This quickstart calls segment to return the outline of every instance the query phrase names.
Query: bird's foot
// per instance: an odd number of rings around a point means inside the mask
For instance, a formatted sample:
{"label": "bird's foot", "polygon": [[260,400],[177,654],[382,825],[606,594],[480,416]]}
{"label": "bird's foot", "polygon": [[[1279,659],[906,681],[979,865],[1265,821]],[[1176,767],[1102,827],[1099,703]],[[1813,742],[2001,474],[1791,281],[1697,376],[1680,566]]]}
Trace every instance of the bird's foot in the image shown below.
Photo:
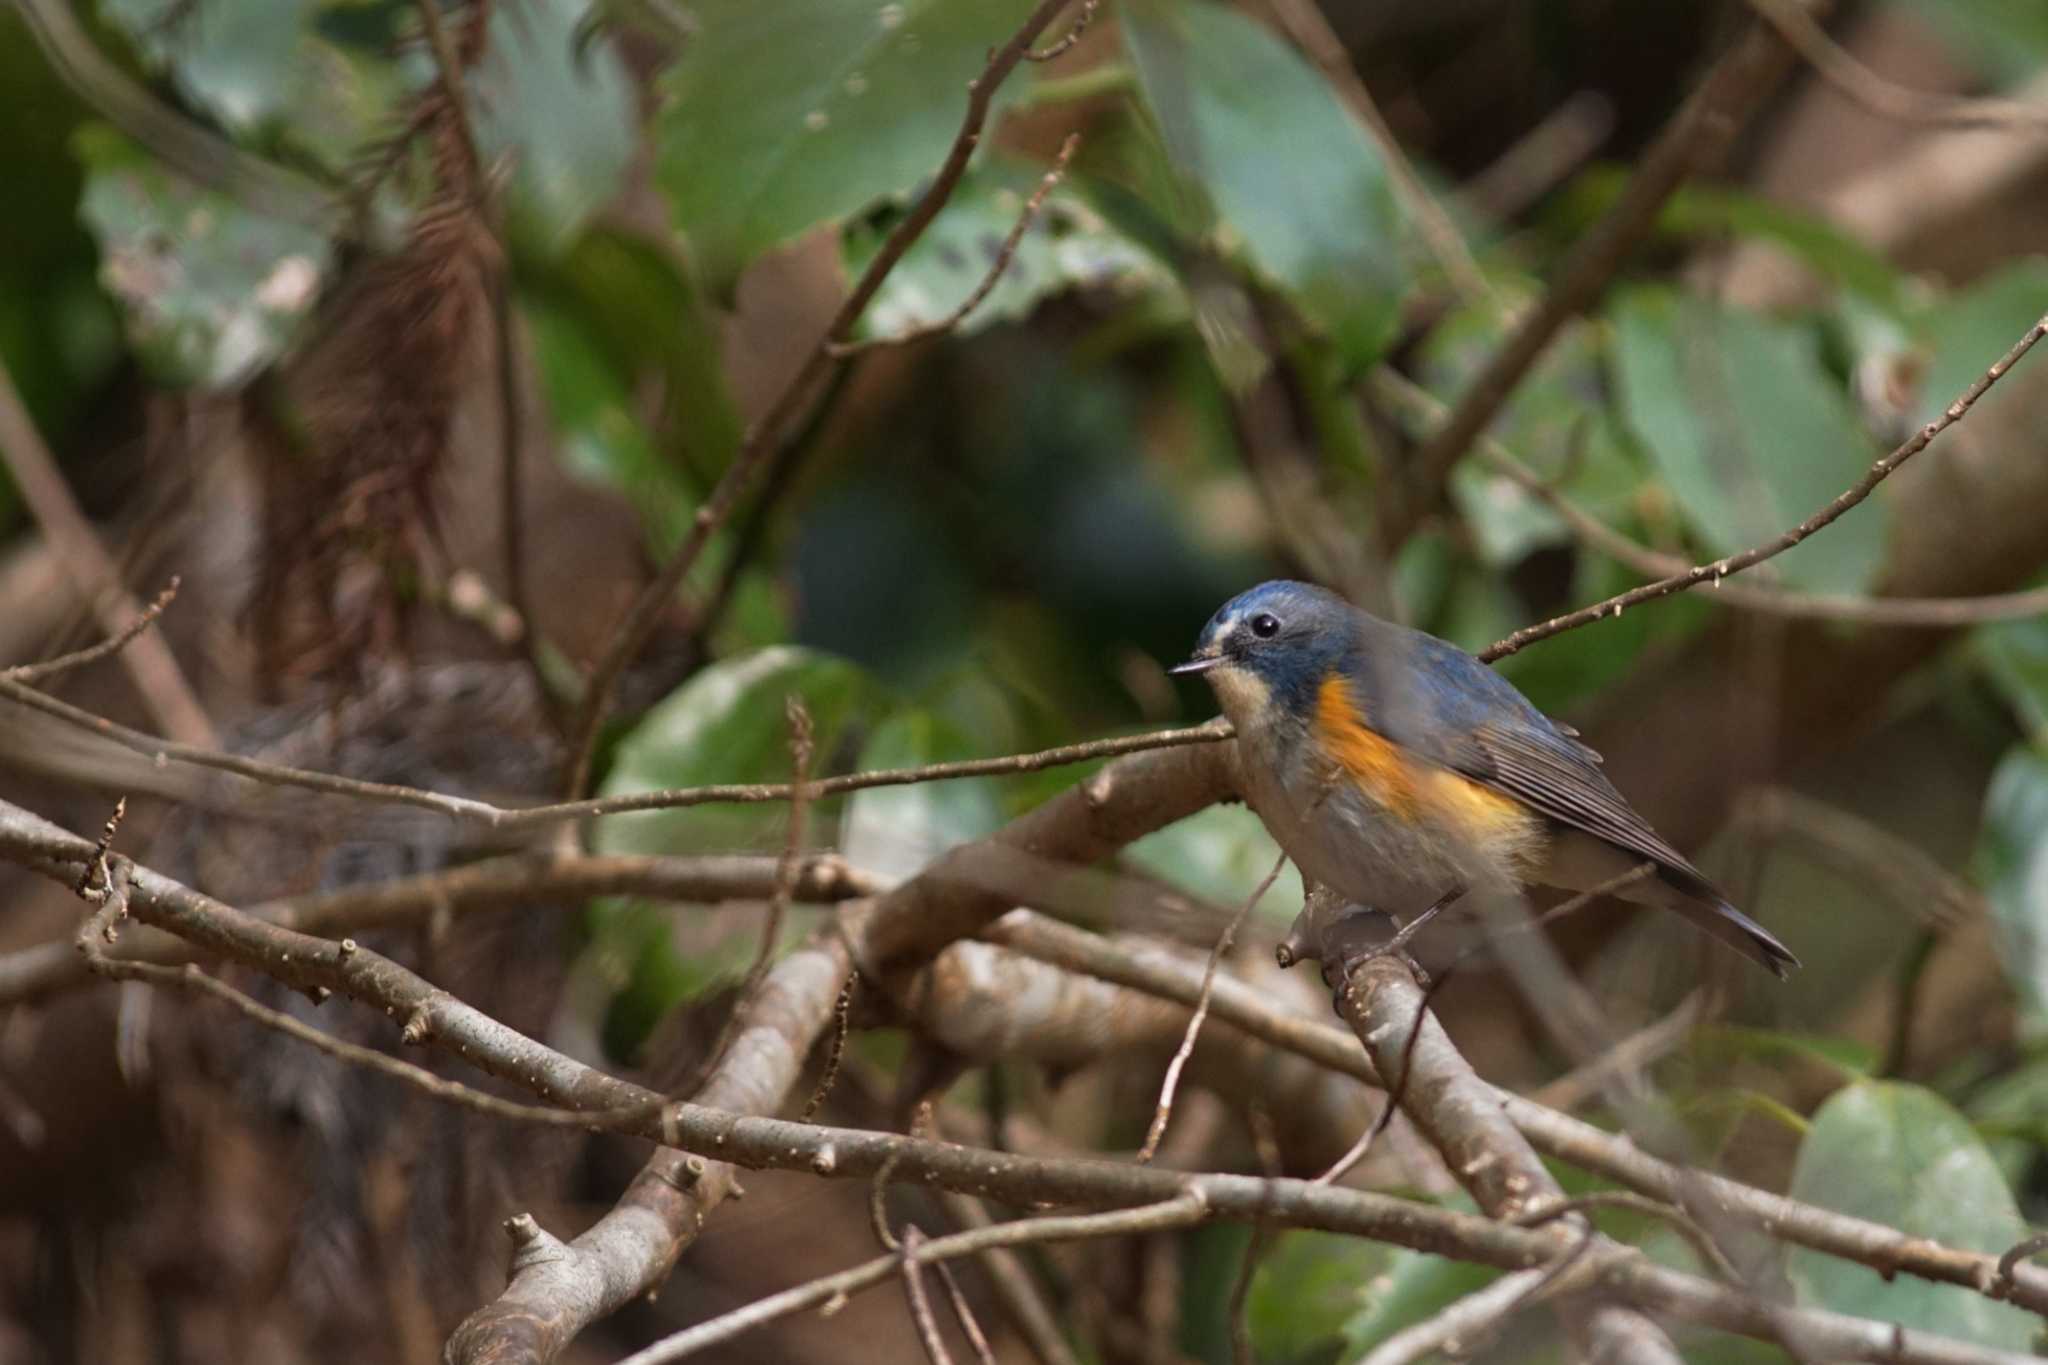
{"label": "bird's foot", "polygon": [[1302,960],[1315,959],[1322,965],[1325,983],[1339,990],[1365,962],[1389,955],[1401,961],[1425,990],[1431,984],[1430,974],[1406,947],[1430,921],[1464,895],[1464,887],[1455,887],[1403,926],[1384,911],[1349,903],[1318,887],[1275,952],[1277,961],[1285,969]]}

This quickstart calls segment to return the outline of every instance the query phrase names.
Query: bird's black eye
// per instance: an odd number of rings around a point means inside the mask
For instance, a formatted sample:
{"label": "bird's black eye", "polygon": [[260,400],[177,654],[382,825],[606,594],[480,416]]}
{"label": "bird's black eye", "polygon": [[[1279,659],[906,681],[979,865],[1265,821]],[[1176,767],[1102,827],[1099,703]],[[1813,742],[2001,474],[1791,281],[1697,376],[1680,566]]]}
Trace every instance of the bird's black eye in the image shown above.
{"label": "bird's black eye", "polygon": [[1269,613],[1261,613],[1251,618],[1249,628],[1256,637],[1263,639],[1270,639],[1278,633],[1281,627],[1280,619]]}

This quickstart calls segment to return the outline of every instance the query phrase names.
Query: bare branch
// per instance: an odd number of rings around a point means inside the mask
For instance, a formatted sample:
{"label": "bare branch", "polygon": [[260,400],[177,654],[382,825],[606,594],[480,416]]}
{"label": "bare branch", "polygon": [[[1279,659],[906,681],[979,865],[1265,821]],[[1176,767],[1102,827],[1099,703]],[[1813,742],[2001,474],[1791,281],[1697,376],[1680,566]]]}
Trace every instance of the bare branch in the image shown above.
{"label": "bare branch", "polygon": [[1409,1365],[1439,1351],[1459,1357],[1465,1353],[1465,1348],[1529,1302],[1529,1296],[1542,1287],[1551,1272],[1546,1269],[1532,1269],[1507,1273],[1485,1287],[1452,1302],[1440,1312],[1388,1336],[1363,1357],[1359,1365]]}
{"label": "bare branch", "polygon": [[1156,1153],[1170,1121],[1175,1093],[1181,1073],[1193,1051],[1203,1023],[1208,1015],[1211,996],[1222,959],[1229,952],[1242,925],[1285,868],[1288,857],[1283,853],[1276,860],[1272,869],[1260,882],[1216,940],[1205,967],[1203,985],[1183,1038],[1167,1067],[1154,1117],[1136,1159],[1141,1164],[1149,1162]]}
{"label": "bare branch", "polygon": [[41,662],[0,669],[0,677],[25,684],[33,684],[47,678],[85,666],[118,652],[153,623],[174,600],[181,580],[175,575],[163,590],[130,624],[100,643]]}
{"label": "bare branch", "polygon": [[828,343],[828,352],[835,358],[848,358],[879,347],[905,345],[951,331],[965,320],[992,292],[1011,263],[1020,244],[1050,194],[1062,178],[1080,140],[1078,132],[1065,138],[1054,160],[1023,207],[986,273],[965,299],[948,314],[895,335]]}

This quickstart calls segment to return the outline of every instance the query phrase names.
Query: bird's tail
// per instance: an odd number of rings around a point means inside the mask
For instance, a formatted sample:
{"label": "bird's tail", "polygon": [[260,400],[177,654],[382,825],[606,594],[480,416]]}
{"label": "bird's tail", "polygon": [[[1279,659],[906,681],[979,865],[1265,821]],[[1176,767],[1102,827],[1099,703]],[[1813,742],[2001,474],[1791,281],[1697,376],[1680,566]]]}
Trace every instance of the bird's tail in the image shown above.
{"label": "bird's tail", "polygon": [[1724,942],[1784,980],[1792,969],[1802,965],[1799,960],[1780,940],[1706,885],[1707,895],[1695,895],[1661,875],[1648,880],[1642,898],[1680,913],[1701,929]]}

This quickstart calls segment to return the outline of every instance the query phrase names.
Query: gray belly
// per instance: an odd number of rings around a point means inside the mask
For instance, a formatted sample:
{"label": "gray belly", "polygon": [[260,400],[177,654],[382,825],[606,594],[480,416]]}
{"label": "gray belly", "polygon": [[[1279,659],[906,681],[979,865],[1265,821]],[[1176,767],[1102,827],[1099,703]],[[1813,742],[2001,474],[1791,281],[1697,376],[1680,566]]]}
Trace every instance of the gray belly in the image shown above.
{"label": "gray belly", "polygon": [[1293,751],[1295,747],[1272,735],[1255,733],[1245,743],[1246,798],[1305,878],[1338,891],[1348,899],[1406,918],[1426,908],[1456,886],[1475,884],[1477,879],[1453,843],[1384,808],[1350,782],[1331,783]]}

